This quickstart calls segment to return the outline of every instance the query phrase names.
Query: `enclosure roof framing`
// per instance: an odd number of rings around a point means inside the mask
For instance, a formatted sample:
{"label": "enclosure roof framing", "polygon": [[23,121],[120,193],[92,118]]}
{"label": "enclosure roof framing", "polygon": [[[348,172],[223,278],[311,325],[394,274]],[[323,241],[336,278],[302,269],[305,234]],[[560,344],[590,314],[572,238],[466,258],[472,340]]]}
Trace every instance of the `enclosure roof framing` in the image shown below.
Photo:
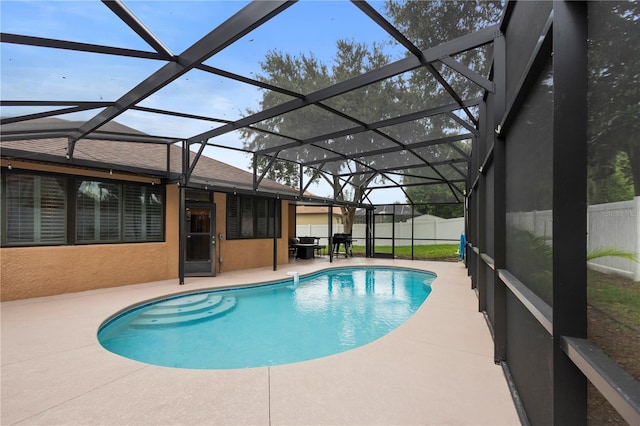
{"label": "enclosure roof framing", "polygon": [[[300,193],[318,178],[342,181],[341,186],[372,190],[439,183],[450,188],[450,202],[460,202],[458,185],[465,181],[470,164],[471,142],[478,134],[478,108],[484,94],[495,89],[488,70],[474,69],[463,56],[484,55],[490,63],[490,50],[477,53],[501,36],[500,22],[479,24],[477,30],[432,46],[421,47],[379,9],[366,1],[340,2],[335,7],[351,7],[352,13],[394,49],[386,63],[313,87],[292,87],[255,72],[244,72],[215,59],[223,53],[247,49],[244,45],[273,33],[286,32],[286,19],[302,19],[310,26],[315,16],[306,15],[304,1],[251,1],[182,47],[176,49],[172,39],[133,3],[128,6],[121,0],[103,0],[101,19],[112,19],[114,33],[132,32],[132,45],[109,45],[102,40],[119,40],[107,37],[80,40],[34,30],[22,34],[12,28],[0,34],[1,48],[37,49],[106,60],[102,75],[96,73],[94,84],[101,89],[112,72],[118,73],[119,59],[141,64],[140,78],[132,80],[128,88],[104,98],[79,94],[81,87],[73,87],[55,97],[42,90],[40,97],[4,99],[0,99],[4,111],[0,121],[4,158],[39,158],[74,164],[78,141],[112,142],[112,152],[127,157],[127,150],[120,147],[128,143],[166,146],[166,165],[175,160],[178,144],[182,142],[182,182],[189,182],[203,156],[211,156],[210,149],[220,153],[242,153],[254,156],[254,190],[267,191],[269,171],[282,161],[300,166]],[[198,94],[182,91],[188,78],[223,80],[240,88],[278,97],[278,102],[259,102],[248,107],[239,95],[227,109],[240,114],[225,114],[204,108],[176,106],[180,97],[163,102],[166,93],[181,93],[187,99]],[[429,91],[407,99],[387,91],[393,103],[377,110],[365,96],[415,80],[414,87],[430,87]],[[130,117],[169,122],[186,123],[152,131],[146,126],[138,132]],[[66,158],[60,159],[61,152],[47,152],[41,147],[63,138],[67,140]],[[103,167],[129,169],[135,166],[114,160]],[[275,37],[269,52],[288,51]],[[74,55],[68,64],[70,73],[83,63]],[[108,128],[122,120],[132,127],[121,131]],[[172,2],[160,2],[153,7],[166,14]],[[364,33],[356,33],[354,43],[370,44]],[[298,120],[299,126],[281,126],[273,124]],[[36,63],[46,70],[48,55]],[[173,30],[185,25],[176,18]],[[247,141],[260,137],[265,142],[260,144]],[[363,202],[372,191],[368,191],[356,203]],[[258,54],[248,60],[265,61]],[[11,67],[3,69],[3,74],[13,72]],[[36,141],[42,141],[38,148],[31,148]],[[343,201],[334,194],[335,203]],[[165,174],[167,166],[157,171]],[[139,168],[148,173],[147,165]]]}

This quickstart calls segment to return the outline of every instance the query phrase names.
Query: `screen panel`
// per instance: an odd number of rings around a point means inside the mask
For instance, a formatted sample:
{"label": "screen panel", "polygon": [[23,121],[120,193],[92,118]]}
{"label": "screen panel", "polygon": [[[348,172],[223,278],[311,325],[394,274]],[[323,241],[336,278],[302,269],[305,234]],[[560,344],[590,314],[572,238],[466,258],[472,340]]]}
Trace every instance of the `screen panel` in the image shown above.
{"label": "screen panel", "polygon": [[552,306],[552,253],[553,247],[552,224],[552,155],[553,141],[552,137],[553,109],[552,96],[553,84],[551,59],[522,108],[507,137],[506,150],[506,263],[508,270],[548,304]]}
{"label": "screen panel", "polygon": [[[640,195],[640,165],[637,158],[639,126],[638,107],[640,103],[640,5],[636,2],[588,2],[588,165],[587,188],[588,209],[587,250],[587,300],[588,338],[634,378],[640,381],[640,363],[638,359],[640,344],[638,333],[640,329],[640,297],[640,264],[632,260],[633,254],[638,260]],[[609,422],[625,423],[620,416],[596,389],[590,386],[588,402],[588,420],[594,424]]]}

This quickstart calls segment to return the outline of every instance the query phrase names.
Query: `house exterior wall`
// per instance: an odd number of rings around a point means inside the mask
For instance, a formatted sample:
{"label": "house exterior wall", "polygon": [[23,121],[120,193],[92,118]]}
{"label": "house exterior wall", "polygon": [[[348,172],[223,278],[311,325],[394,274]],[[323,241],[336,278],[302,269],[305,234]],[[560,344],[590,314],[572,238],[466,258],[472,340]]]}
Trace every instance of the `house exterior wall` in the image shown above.
{"label": "house exterior wall", "polygon": [[[179,270],[179,186],[167,184],[165,196],[165,241],[148,243],[91,244],[56,246],[6,247],[0,248],[0,301],[6,301],[45,296],[178,278]],[[217,239],[216,250],[216,264],[217,272],[269,266],[273,264],[273,239],[237,240],[226,241],[226,193],[214,193],[214,201],[216,208],[216,233],[224,236],[223,240]],[[142,180],[129,176],[83,170],[79,172],[54,166],[20,164],[13,160],[12,167],[43,171],[128,180]],[[288,263],[289,211],[288,202],[282,200],[282,236],[278,240],[278,264]]]}
{"label": "house exterior wall", "polygon": [[[150,243],[100,244],[59,246],[7,247],[0,249],[0,278],[1,286],[0,299],[4,301],[45,296],[168,279],[177,277],[178,271],[178,191],[177,186],[166,186],[165,228],[165,241]],[[50,169],[40,165],[32,169],[60,172],[57,167]],[[103,177],[104,173],[91,174],[84,171],[83,175]],[[109,178],[121,177],[115,174]]]}
{"label": "house exterior wall", "polygon": [[[226,240],[226,193],[214,193],[214,200],[216,211],[216,230],[217,234],[223,233],[224,237],[222,241],[218,240],[216,249],[217,259],[217,273],[221,272],[272,266],[273,262],[273,239],[269,238],[263,239],[248,239]],[[277,264],[288,264],[289,212],[288,201],[281,201],[282,227],[282,235],[278,238],[277,249],[278,253]],[[222,256],[222,262],[219,261]]]}
{"label": "house exterior wall", "polygon": [[295,204],[289,204],[287,209],[288,213],[287,228],[289,237],[292,238],[296,236],[296,227],[297,223],[296,208]]}

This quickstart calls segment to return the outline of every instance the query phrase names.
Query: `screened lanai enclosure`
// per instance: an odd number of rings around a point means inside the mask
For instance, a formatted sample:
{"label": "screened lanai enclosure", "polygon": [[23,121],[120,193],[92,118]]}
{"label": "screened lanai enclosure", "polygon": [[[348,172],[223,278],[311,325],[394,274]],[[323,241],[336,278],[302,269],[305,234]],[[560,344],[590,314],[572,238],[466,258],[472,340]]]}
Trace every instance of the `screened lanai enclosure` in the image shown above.
{"label": "screened lanai enclosure", "polygon": [[[203,189],[333,207],[365,208],[367,225],[373,225],[376,205],[398,203],[413,210],[432,205],[463,205],[465,219],[466,265],[495,344],[495,362],[503,367],[523,424],[640,423],[640,361],[638,283],[632,272],[613,285],[630,308],[614,318],[607,313],[596,287],[612,275],[592,271],[593,250],[622,260],[621,271],[638,263],[640,188],[640,6],[637,2],[491,1],[350,1],[158,2],[105,0],[101,2],[2,2],[1,132],[3,249],[8,246],[7,192],[18,161],[157,177],[159,185],[178,184],[183,204],[186,191]],[[253,172],[252,183],[241,185],[232,179],[209,179],[198,167],[206,156]],[[606,254],[589,239],[607,224],[622,233],[612,249]],[[132,148],[149,145],[162,149],[153,172]],[[591,225],[593,205],[631,206],[605,208],[605,225]],[[609,330],[596,329],[613,318],[617,325]]]}

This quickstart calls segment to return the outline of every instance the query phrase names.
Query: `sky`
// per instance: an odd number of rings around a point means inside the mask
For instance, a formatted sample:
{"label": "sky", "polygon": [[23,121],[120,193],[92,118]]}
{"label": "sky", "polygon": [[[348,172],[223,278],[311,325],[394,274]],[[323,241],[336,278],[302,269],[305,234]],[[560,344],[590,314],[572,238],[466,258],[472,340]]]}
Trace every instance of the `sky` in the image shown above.
{"label": "sky", "polygon": [[[3,42],[0,46],[0,95],[3,100],[33,100],[114,101],[166,63],[159,61],[8,44]],[[303,0],[209,59],[206,64],[249,77],[260,73],[260,63],[268,52],[274,50],[295,55],[312,54],[325,64],[331,64],[337,38],[369,43],[385,43],[390,38],[350,2],[343,0],[323,1]],[[23,1],[1,0],[0,5],[0,23],[2,32],[150,51],[150,47],[102,3],[96,0],[72,1]],[[263,92],[250,86],[197,70],[192,70],[173,83],[143,100],[139,105],[152,108],[167,109],[197,115],[211,116],[226,120],[237,120],[257,108]],[[243,1],[125,1],[124,5],[174,54],[179,54],[247,4]],[[126,111],[116,121],[151,134],[184,138],[215,128],[218,123],[170,117],[138,111]],[[229,150],[206,148],[205,155],[246,170],[251,161],[247,155]],[[405,202],[401,191],[374,191],[373,203]],[[236,133],[230,133],[209,142],[239,148],[243,146]],[[20,115],[45,110],[47,108],[5,108],[0,112],[4,116]],[[69,120],[87,120],[99,111],[93,111],[59,116]],[[327,184],[310,188],[318,196],[330,196],[331,190]],[[399,59],[404,52],[390,44],[385,49],[395,59]],[[372,6],[383,13],[383,2],[371,1]]]}

